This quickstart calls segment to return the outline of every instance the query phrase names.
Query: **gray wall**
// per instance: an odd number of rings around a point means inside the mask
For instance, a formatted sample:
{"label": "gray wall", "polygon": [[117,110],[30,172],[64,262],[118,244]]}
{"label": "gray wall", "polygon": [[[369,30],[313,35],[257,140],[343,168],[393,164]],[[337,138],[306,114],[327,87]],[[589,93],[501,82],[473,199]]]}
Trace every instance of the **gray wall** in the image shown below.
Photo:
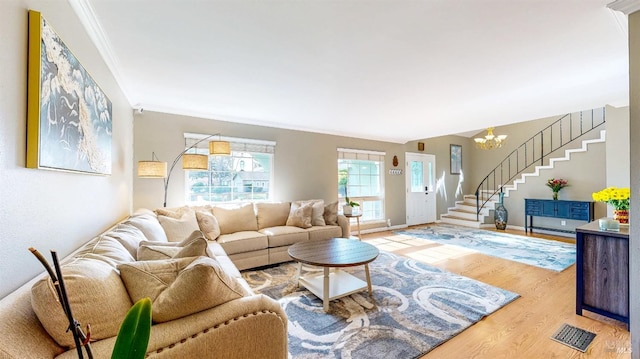
{"label": "gray wall", "polygon": [[[132,189],[132,117],[131,108],[125,99],[117,84],[66,1],[37,1],[1,0],[0,5],[0,37],[3,48],[0,54],[0,146],[0,236],[3,246],[0,252],[0,298],[4,296],[44,270],[27,248],[33,246],[50,258],[48,251],[54,249],[62,257],[130,213]],[[39,10],[112,101],[113,111],[112,176],[100,176],[25,168],[26,129],[27,37],[28,9]]]}
{"label": "gray wall", "polygon": [[[629,113],[629,107],[617,108],[611,106],[607,106],[607,131],[606,135],[608,140],[606,142],[606,185],[603,187],[629,187],[630,183],[630,150],[630,141],[629,132],[630,128]],[[607,212],[602,215],[613,217],[613,207],[600,203],[600,207]]]}
{"label": "gray wall", "polygon": [[[337,148],[348,148],[379,151],[385,151],[385,189],[386,217],[391,219],[392,225],[405,224],[405,185],[403,176],[389,175],[388,170],[392,168],[392,157],[397,155],[400,164],[398,168],[404,169],[404,145],[392,143],[359,139],[259,126],[248,125],[183,116],[150,112],[146,112],[134,118],[134,162],[150,159],[152,151],[163,161],[171,162],[184,148],[184,132],[208,134],[220,133],[225,136],[276,141],[274,169],[274,200],[285,201],[316,198],[332,201],[337,199]],[[134,188],[133,203],[135,208],[161,208],[163,195],[162,180],[134,178]],[[170,178],[167,207],[184,205],[184,171],[177,165]]]}
{"label": "gray wall", "polygon": [[[454,207],[456,201],[462,201],[465,194],[471,194],[475,191],[475,187],[469,178],[469,174],[472,170],[472,158],[471,154],[473,141],[466,137],[450,135],[415,141],[407,143],[407,148],[416,152],[418,142],[425,142],[425,153],[436,155],[437,201],[437,218],[439,219],[441,214],[446,213],[449,207]],[[453,176],[450,172],[450,144],[462,145],[462,174]],[[457,191],[459,186],[462,191]]]}

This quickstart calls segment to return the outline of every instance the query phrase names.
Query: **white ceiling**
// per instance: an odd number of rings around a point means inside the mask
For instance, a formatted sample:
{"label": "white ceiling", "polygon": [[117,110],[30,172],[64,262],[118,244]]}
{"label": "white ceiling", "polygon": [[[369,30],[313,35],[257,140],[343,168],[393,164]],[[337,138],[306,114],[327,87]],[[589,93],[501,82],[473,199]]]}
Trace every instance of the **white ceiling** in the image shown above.
{"label": "white ceiling", "polygon": [[241,0],[217,1],[195,0],[69,0],[115,75],[133,107],[176,114],[402,143],[413,140],[455,133],[474,133],[485,128],[604,106],[628,105],[628,58],[626,17],[605,7],[610,0],[330,0]]}

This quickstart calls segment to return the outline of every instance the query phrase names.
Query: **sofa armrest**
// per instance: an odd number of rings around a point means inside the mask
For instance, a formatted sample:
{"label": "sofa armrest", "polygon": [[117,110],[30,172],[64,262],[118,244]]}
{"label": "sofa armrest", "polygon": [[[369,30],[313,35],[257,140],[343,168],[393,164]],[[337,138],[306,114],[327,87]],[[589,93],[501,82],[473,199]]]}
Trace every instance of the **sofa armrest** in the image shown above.
{"label": "sofa armrest", "polygon": [[[271,358],[285,359],[288,355],[287,317],[278,302],[264,295],[253,295],[234,300],[204,311],[171,321],[153,325],[147,351],[147,358]],[[92,343],[93,357],[109,357],[115,342],[115,337]],[[74,351],[69,351],[59,358],[78,358]]]}
{"label": "sofa armrest", "polygon": [[340,227],[341,227],[342,231],[342,237],[345,238],[350,238],[351,234],[350,229],[350,220],[346,217],[343,215],[338,215],[337,222]]}

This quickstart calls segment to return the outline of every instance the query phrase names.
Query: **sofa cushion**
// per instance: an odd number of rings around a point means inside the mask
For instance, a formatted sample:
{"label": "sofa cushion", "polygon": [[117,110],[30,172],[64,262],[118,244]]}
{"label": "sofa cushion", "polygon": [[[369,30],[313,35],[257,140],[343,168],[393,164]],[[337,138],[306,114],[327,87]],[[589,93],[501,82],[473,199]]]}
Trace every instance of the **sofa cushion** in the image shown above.
{"label": "sofa cushion", "polygon": [[307,204],[311,204],[312,208],[311,223],[314,226],[323,226],[326,224],[324,218],[324,200],[305,200],[303,201],[296,201],[295,203],[299,206]]}
{"label": "sofa cushion", "polygon": [[314,226],[314,227],[307,229],[308,234],[311,241],[328,239],[333,238],[338,238],[342,237],[342,228],[338,226]]}
{"label": "sofa cushion", "polygon": [[289,215],[291,204],[288,202],[284,202],[280,203],[255,203],[258,229],[262,229],[266,228],[286,225],[286,222]]}
{"label": "sofa cushion", "polygon": [[299,242],[306,241],[309,239],[309,235],[306,229],[301,228],[293,226],[279,226],[262,229],[258,232],[268,235],[269,248],[279,247],[282,246],[287,246]]}
{"label": "sofa cushion", "polygon": [[338,225],[338,202],[336,201],[325,205],[323,215],[325,222],[326,225]]}
{"label": "sofa cushion", "polygon": [[156,260],[162,259],[190,257],[207,256],[207,241],[201,231],[195,231],[189,238],[182,242],[180,246],[154,245],[144,244],[139,247],[137,253],[137,257],[139,261]]}
{"label": "sofa cushion", "polygon": [[221,234],[229,234],[244,231],[257,231],[258,229],[255,212],[252,204],[230,209],[219,207],[213,207],[212,212],[218,221],[220,228]]}
{"label": "sofa cushion", "polygon": [[215,241],[220,234],[220,229],[219,224],[215,216],[211,212],[210,210],[206,211],[202,211],[198,210],[196,213],[196,218],[200,229],[205,235],[207,240]]}
{"label": "sofa cushion", "polygon": [[147,240],[154,241],[159,241],[164,242],[168,241],[166,234],[164,230],[160,224],[157,217],[154,213],[149,211],[150,212],[143,212],[139,214],[135,214],[133,215],[123,223],[132,225],[137,228],[141,230]]}
{"label": "sofa cushion", "polygon": [[115,239],[123,245],[128,252],[135,258],[137,254],[137,249],[139,246],[141,241],[147,240],[141,230],[134,226],[130,224],[120,224],[113,229],[104,234]]}
{"label": "sofa cushion", "polygon": [[245,252],[249,252],[268,248],[268,239],[267,235],[254,231],[242,231],[229,234],[222,234],[217,241],[223,248],[228,255]]}
{"label": "sofa cushion", "polygon": [[158,220],[165,232],[167,236],[168,241],[173,242],[179,242],[190,236],[190,234],[199,229],[195,211],[191,210],[185,210],[180,218],[175,218],[170,216],[158,215]]}
{"label": "sofa cushion", "polygon": [[312,208],[312,204],[308,203],[304,205],[300,205],[299,203],[292,203],[291,208],[286,224],[288,226],[294,226],[302,228],[309,228],[312,226],[311,222]]}
{"label": "sofa cushion", "polygon": [[[90,259],[77,259],[61,267],[67,294],[74,318],[78,320],[84,329],[87,324],[91,324],[91,340],[98,340],[115,336],[118,332],[120,324],[132,304],[125,288],[116,269],[101,261]],[[31,290],[31,301],[32,307],[43,326],[51,336],[59,345],[67,347],[75,347],[72,334],[66,331],[69,325],[67,318],[63,311],[50,278],[48,276],[34,283]]]}
{"label": "sofa cushion", "polygon": [[106,234],[94,238],[81,248],[75,255],[76,258],[92,259],[101,261],[109,265],[115,269],[118,264],[136,261],[135,259],[127,249],[116,239]]}
{"label": "sofa cushion", "polygon": [[187,258],[138,262],[126,264],[119,267],[123,281],[133,302],[148,296],[152,302],[152,319],[156,322],[164,322],[179,318],[220,305],[234,299],[249,295],[240,283],[224,271],[218,262],[214,259],[206,257],[198,257],[194,258]]}

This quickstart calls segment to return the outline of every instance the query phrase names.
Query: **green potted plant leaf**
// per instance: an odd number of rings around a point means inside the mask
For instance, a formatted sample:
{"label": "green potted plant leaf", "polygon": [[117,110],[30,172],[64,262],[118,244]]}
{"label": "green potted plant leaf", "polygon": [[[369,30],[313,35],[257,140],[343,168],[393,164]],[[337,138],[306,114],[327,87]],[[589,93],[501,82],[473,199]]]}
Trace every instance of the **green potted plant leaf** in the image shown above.
{"label": "green potted plant leaf", "polygon": [[130,309],[121,324],[111,358],[114,359],[141,359],[145,357],[150,335],[151,326],[152,308],[151,300],[148,298],[143,298],[134,304]]}
{"label": "green potted plant leaf", "polygon": [[353,207],[358,207],[360,206],[359,203],[351,201],[348,196],[345,199],[346,203],[343,207],[343,213],[346,215],[352,215],[353,213]]}

